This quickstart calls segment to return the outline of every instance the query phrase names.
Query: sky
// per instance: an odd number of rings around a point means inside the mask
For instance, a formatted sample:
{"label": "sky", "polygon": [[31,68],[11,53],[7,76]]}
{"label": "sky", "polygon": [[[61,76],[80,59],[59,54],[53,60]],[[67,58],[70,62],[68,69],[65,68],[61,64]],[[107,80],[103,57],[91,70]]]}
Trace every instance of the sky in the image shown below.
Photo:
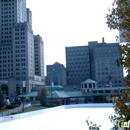
{"label": "sky", "polygon": [[106,43],[116,42],[115,36],[118,36],[118,31],[113,30],[113,31],[108,28],[106,22],[106,14],[109,13],[108,8],[111,7],[113,0],[27,0],[27,6],[32,12],[32,20],[34,35],[39,34],[42,36],[44,43],[45,66],[53,64],[54,62],[58,62],[65,65],[66,67],[65,56],[65,47],[72,46],[77,46],[88,45],[88,41],[96,41],[101,42],[103,36],[104,38]]}

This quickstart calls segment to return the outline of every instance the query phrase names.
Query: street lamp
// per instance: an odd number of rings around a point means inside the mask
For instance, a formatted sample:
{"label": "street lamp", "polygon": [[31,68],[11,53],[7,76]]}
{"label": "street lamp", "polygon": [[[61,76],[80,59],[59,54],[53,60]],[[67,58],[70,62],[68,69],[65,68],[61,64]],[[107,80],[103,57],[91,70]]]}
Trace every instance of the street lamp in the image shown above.
{"label": "street lamp", "polygon": [[[20,92],[22,95],[23,97],[24,91],[23,86],[21,86],[23,78],[23,70],[27,70],[27,67],[23,66],[24,67],[19,67],[20,71]],[[23,113],[24,111],[24,96],[23,98]],[[21,73],[22,71],[22,75]]]}

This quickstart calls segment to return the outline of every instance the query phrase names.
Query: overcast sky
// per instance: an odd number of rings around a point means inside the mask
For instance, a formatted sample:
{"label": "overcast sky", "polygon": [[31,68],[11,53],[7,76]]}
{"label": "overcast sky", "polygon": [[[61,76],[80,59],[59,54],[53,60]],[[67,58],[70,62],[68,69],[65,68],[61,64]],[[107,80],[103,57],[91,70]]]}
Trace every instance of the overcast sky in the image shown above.
{"label": "overcast sky", "polygon": [[31,9],[32,13],[32,18],[33,28],[34,34],[39,34],[43,37],[44,45],[45,65],[52,64],[55,62],[59,62],[65,65],[66,67],[65,56],[65,47],[70,46],[76,46],[87,45],[89,40],[90,41],[96,41],[101,42],[103,37],[105,38],[105,42],[116,42],[115,36],[117,36],[119,32],[115,31],[111,31],[108,27],[107,29],[106,19],[106,15],[108,12],[108,8],[111,7],[111,4],[113,0],[27,0],[27,7]]}

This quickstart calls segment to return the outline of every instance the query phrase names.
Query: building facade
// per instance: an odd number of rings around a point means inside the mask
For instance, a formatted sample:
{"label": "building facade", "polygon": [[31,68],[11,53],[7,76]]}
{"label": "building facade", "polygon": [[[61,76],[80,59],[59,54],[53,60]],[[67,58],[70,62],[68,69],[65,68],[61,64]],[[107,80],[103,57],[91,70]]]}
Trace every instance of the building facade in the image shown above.
{"label": "building facade", "polygon": [[60,85],[64,87],[64,85],[65,87],[67,83],[66,80],[66,69],[63,64],[61,64],[57,62],[56,62],[52,65],[48,65],[46,66],[47,76],[46,81],[47,85],[52,85],[52,83],[55,85]]}
{"label": "building facade", "polygon": [[[0,87],[4,92],[6,95],[10,97],[14,97],[21,94],[25,94],[29,93],[31,89],[37,85],[42,85],[44,84],[44,63],[43,50],[39,50],[37,51],[42,54],[40,58],[42,63],[41,63],[36,59],[35,54],[35,49],[34,45],[38,45],[39,46],[43,49],[43,43],[41,42],[34,42],[34,40],[36,36],[33,35],[32,24],[32,14],[30,10],[26,8],[26,0],[0,0],[0,51]],[[41,75],[36,72],[35,73],[36,68],[35,64],[36,64],[39,63],[43,69],[39,70],[41,71]]]}
{"label": "building facade", "polygon": [[92,79],[98,82],[98,87],[122,87],[123,83],[123,68],[117,66],[116,61],[120,56],[119,49],[118,51],[119,43],[105,43],[103,39],[102,43],[94,42],[89,42],[88,44],[90,48],[91,66],[91,79]]}
{"label": "building facade", "polygon": [[42,81],[45,81],[44,68],[44,51],[43,53],[44,48],[44,44],[41,36],[40,35],[36,35],[35,37],[34,35],[34,52],[35,66],[35,75],[37,75],[41,77]]}
{"label": "building facade", "polygon": [[83,81],[90,78],[90,64],[89,51],[89,47],[87,46],[79,46],[75,47],[66,47],[66,60],[67,76],[67,85],[71,87],[73,91],[74,90],[78,90],[80,89],[80,85],[82,81]]}
{"label": "building facade", "polygon": [[123,84],[123,68],[121,67],[117,67],[116,62],[116,58],[117,60],[120,56],[120,54],[118,50],[119,44],[120,43],[105,43],[103,37],[102,42],[103,43],[99,43],[96,41],[90,42],[89,41],[88,46],[68,47],[66,47],[66,58],[67,78],[67,86],[71,87],[70,88],[70,90],[78,90],[80,87],[82,82],[88,79],[96,80],[98,88],[99,87],[121,87]]}

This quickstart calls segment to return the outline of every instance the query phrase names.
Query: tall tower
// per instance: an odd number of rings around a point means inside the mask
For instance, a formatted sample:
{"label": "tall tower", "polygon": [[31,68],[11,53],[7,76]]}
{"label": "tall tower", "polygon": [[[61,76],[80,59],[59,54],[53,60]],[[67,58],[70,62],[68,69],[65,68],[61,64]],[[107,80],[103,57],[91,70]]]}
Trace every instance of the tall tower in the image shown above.
{"label": "tall tower", "polygon": [[32,13],[28,7],[27,10],[27,21],[29,24],[32,30]]}
{"label": "tall tower", "polygon": [[13,44],[12,43],[12,27],[13,27],[15,23],[21,23],[27,21],[26,5],[26,0],[0,0],[0,19],[1,17],[0,24],[0,44],[5,45]]}
{"label": "tall tower", "polygon": [[[10,97],[15,97],[16,95],[29,93],[33,87],[40,85],[44,85],[44,73],[43,69],[44,69],[43,65],[40,67],[43,68],[39,72],[41,75],[35,73],[35,69],[34,48],[34,37],[32,27],[32,14],[30,10],[26,8],[26,0],[0,0],[0,51],[0,88]],[[39,58],[43,60],[41,61],[44,62],[44,58],[43,51],[40,51],[39,54],[41,57]],[[38,41],[38,47],[41,43],[42,45],[41,39],[40,44]],[[44,48],[39,48],[42,49]],[[24,82],[25,84],[22,83]]]}
{"label": "tall tower", "polygon": [[35,74],[39,76],[41,76],[42,80],[46,79],[45,78],[44,71],[44,51],[43,53],[44,47],[44,42],[42,41],[42,37],[40,35],[36,35],[35,37],[34,35],[34,53],[35,67]]}

